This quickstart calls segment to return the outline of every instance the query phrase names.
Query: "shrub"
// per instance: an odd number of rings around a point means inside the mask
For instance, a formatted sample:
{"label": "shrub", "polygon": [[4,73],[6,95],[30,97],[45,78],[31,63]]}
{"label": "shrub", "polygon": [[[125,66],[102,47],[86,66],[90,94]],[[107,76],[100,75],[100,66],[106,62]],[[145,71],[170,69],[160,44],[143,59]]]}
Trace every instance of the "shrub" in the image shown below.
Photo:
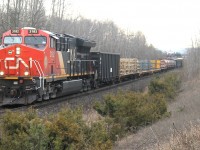
{"label": "shrub", "polygon": [[141,93],[128,92],[124,93],[120,92],[118,94],[114,95],[111,94],[106,96],[104,100],[104,103],[100,104],[101,103],[96,103],[94,107],[96,110],[105,116],[106,115],[111,118],[112,118],[115,123],[120,125],[120,128],[124,128],[127,131],[133,130],[139,126],[148,124],[162,117],[162,115],[166,113],[167,109],[167,106],[163,95],[160,94],[152,95],[147,94],[145,95]]}
{"label": "shrub", "polygon": [[83,121],[82,120],[82,114],[79,109],[74,111],[69,109],[66,109],[53,116],[46,122],[47,132],[50,139],[50,141],[49,145],[55,149],[80,149],[84,144],[84,131],[85,125]]}
{"label": "shrub", "polygon": [[14,113],[9,111],[4,115],[1,126],[1,132],[2,134],[0,147],[1,149],[18,150],[37,149],[45,149],[45,145],[47,144],[46,137],[44,133],[45,131],[45,127],[42,120],[35,117],[37,116],[35,111],[31,110],[30,109],[27,113],[23,113],[17,112]]}
{"label": "shrub", "polygon": [[102,150],[112,149],[112,140],[110,138],[109,133],[108,135],[107,125],[105,121],[102,120],[95,123],[92,123],[91,127],[89,128],[87,128],[86,132],[85,136],[86,134],[85,142],[87,149]]}
{"label": "shrub", "polygon": [[45,150],[49,149],[53,150],[57,150],[76,149],[112,149],[112,143],[106,127],[106,123],[102,122],[92,124],[89,128],[86,124],[82,118],[82,113],[81,109],[72,110],[68,108],[55,115],[49,116],[42,118],[38,116],[36,111],[30,110],[27,112],[8,112],[3,116],[0,129],[1,135],[0,149],[19,150],[36,149]]}
{"label": "shrub", "polygon": [[142,93],[130,92],[132,91],[122,92],[120,91],[116,94],[109,94],[104,97],[103,103],[97,102],[95,103],[94,108],[97,112],[106,117],[105,121],[106,121],[108,125],[110,130],[109,135],[112,140],[116,140],[116,136],[120,137],[124,135],[128,131],[135,131],[140,126],[144,126],[156,121],[161,118],[170,115],[170,113],[167,113],[167,106],[166,99],[170,99],[174,97],[178,88],[180,88],[180,77],[176,74],[169,74],[161,78],[157,77],[150,82],[149,88],[149,92],[146,94]]}
{"label": "shrub", "polygon": [[154,95],[152,94],[160,93],[164,95],[167,99],[167,100],[171,100],[172,99],[176,96],[177,92],[177,91],[180,87],[181,82],[180,77],[178,74],[172,73],[170,74],[168,74],[163,77],[157,77],[153,79],[150,83],[148,87],[149,89],[149,94]]}

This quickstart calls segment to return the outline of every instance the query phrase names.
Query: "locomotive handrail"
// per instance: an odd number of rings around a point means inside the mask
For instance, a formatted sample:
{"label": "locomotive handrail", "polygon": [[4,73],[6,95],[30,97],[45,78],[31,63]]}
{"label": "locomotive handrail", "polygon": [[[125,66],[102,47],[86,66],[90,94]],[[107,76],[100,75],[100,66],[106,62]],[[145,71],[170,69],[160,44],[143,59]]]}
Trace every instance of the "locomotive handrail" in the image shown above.
{"label": "locomotive handrail", "polygon": [[2,66],[2,59],[0,59],[0,69],[3,69],[1,68]]}
{"label": "locomotive handrail", "polygon": [[[33,62],[34,62],[35,65],[38,72],[40,76],[39,78],[40,80],[40,87],[36,88],[38,89],[42,87],[43,91],[44,89],[44,74],[40,64],[39,61],[35,60],[29,60]],[[39,65],[39,69],[38,67]],[[41,82],[41,80],[42,80],[42,81]]]}

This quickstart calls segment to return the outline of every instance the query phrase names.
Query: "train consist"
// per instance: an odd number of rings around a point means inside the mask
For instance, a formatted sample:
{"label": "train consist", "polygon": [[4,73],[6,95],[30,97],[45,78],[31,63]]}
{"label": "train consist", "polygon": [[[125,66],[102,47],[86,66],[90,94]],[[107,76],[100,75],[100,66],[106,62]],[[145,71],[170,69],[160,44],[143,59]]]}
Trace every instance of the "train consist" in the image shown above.
{"label": "train consist", "polygon": [[93,41],[91,41],[66,34],[57,34],[44,30],[38,30],[34,28],[26,27],[20,29],[10,30],[4,33],[2,37],[2,43],[0,47],[0,105],[8,105],[21,104],[25,105],[30,104],[36,101],[48,100],[54,98],[64,95],[85,91],[107,84],[116,83],[123,79],[139,77],[143,75],[182,66],[182,59],[170,60],[166,59],[162,60],[139,60],[135,58],[120,58],[120,54],[116,54],[97,52],[91,52],[91,48],[97,44]]}

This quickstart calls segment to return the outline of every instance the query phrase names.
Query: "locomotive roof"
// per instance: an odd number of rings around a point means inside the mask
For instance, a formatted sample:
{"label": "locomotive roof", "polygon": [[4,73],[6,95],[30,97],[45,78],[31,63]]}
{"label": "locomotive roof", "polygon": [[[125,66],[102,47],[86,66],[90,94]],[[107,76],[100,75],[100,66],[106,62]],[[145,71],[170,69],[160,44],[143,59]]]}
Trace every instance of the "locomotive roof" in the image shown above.
{"label": "locomotive roof", "polygon": [[95,47],[96,46],[96,42],[91,40],[86,39],[78,37],[68,34],[55,34],[60,37],[64,37],[73,38],[76,44],[76,46],[91,47]]}
{"label": "locomotive roof", "polygon": [[95,47],[96,46],[96,42],[95,41],[91,41],[84,39],[80,38],[76,38],[77,47],[78,46],[91,47]]}
{"label": "locomotive roof", "polygon": [[120,53],[112,52],[107,52],[95,51],[91,51],[91,53],[95,53],[104,54],[109,54],[116,55],[120,55]]}
{"label": "locomotive roof", "polygon": [[56,36],[57,35],[52,32],[45,30],[41,30],[44,32],[48,34],[56,39],[60,39]]}
{"label": "locomotive roof", "polygon": [[[94,47],[96,46],[96,42],[91,40],[86,39],[78,37],[68,34],[60,34],[52,32],[45,30],[40,30],[43,32],[47,34],[56,39],[58,39],[62,37],[65,37],[72,38],[75,44],[75,45],[79,47],[79,46],[86,47]],[[21,28],[21,29],[25,30],[23,29],[28,30],[37,30],[36,28],[30,27],[25,27]]]}

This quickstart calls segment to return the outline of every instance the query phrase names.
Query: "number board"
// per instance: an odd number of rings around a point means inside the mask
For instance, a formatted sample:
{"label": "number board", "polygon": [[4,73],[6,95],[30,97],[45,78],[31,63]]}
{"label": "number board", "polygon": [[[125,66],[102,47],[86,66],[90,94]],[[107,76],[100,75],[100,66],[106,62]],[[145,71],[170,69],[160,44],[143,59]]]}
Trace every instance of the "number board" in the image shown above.
{"label": "number board", "polygon": [[19,34],[20,32],[20,30],[18,29],[13,29],[12,31],[11,29],[11,34]]}
{"label": "number board", "polygon": [[38,34],[38,30],[34,29],[29,29],[28,32],[28,34]]}

